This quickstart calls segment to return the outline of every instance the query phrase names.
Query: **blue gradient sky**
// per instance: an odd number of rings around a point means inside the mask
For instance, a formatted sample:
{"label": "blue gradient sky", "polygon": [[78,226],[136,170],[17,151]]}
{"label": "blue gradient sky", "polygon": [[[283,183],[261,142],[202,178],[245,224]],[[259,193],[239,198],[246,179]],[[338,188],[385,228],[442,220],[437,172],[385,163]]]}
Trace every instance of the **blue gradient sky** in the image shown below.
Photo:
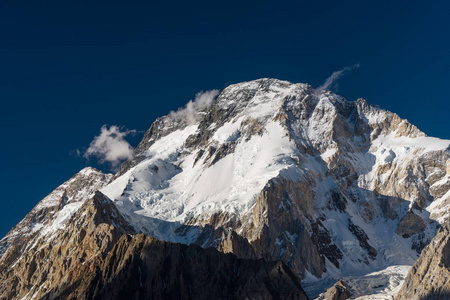
{"label": "blue gradient sky", "polygon": [[[0,216],[0,237],[16,224],[42,198],[82,168],[90,164],[102,167],[70,154],[74,150],[86,147],[104,124],[119,125],[129,129],[146,130],[156,118],[183,105],[200,90],[221,89],[233,83],[267,77],[320,85],[332,72],[357,64],[361,66],[341,78],[335,91],[352,101],[360,97],[395,112],[410,121],[430,136],[450,138],[449,112],[450,52],[450,4],[446,1],[253,1],[200,2],[154,1],[24,1],[2,0],[0,4],[0,165],[1,203]],[[138,135],[129,141],[135,146],[139,140]]]}

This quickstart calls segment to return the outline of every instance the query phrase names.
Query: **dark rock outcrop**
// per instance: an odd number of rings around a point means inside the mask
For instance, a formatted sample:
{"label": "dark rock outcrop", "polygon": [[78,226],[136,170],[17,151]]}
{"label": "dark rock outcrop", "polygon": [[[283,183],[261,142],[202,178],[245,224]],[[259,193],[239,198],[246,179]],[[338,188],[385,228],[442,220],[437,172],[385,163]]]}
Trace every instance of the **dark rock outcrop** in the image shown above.
{"label": "dark rock outcrop", "polygon": [[[369,239],[367,235],[362,228],[356,225],[349,219],[349,229],[352,234],[358,239],[360,246],[360,247],[366,251],[370,259],[374,260],[378,254],[375,248],[370,245],[368,241]],[[368,264],[368,261],[365,261],[366,264]]]}
{"label": "dark rock outcrop", "polygon": [[[296,276],[281,262],[266,262],[262,260],[242,260],[231,254],[223,254],[212,248],[204,249],[195,245],[190,246],[160,241],[148,236],[141,234],[133,237],[124,234],[96,271],[97,276],[79,290],[77,299],[308,299],[303,291]],[[55,299],[71,292],[69,288],[51,296],[50,299]]]}
{"label": "dark rock outcrop", "polygon": [[396,229],[395,233],[405,238],[407,238],[415,234],[416,234],[420,233],[424,231],[426,227],[426,224],[421,217],[417,215],[410,211],[401,219],[397,229]]}

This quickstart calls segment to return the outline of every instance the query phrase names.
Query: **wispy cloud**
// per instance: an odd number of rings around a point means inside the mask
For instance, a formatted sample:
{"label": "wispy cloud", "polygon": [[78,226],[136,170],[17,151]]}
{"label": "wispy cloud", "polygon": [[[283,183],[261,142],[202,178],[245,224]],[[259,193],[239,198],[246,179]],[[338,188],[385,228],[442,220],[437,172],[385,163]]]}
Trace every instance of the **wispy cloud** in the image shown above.
{"label": "wispy cloud", "polygon": [[121,163],[126,160],[132,158],[134,148],[124,139],[128,135],[134,135],[139,131],[133,130],[125,130],[120,127],[113,125],[108,128],[107,125],[103,125],[100,130],[100,134],[94,138],[86,150],[74,150],[78,157],[82,155],[85,159],[96,158],[100,164],[108,164],[112,171],[117,171]]}
{"label": "wispy cloud", "polygon": [[344,68],[338,71],[333,72],[325,81],[322,85],[318,87],[318,89],[327,90],[329,90],[337,80],[350,71],[356,68],[359,68],[360,66],[359,64],[355,64],[355,65],[347,67]]}
{"label": "wispy cloud", "polygon": [[173,110],[170,114],[172,117],[182,118],[186,120],[188,124],[194,124],[198,119],[199,111],[206,108],[210,106],[219,93],[219,90],[214,89],[209,91],[202,91],[196,94],[195,98],[187,103],[185,107],[178,109],[175,113]]}

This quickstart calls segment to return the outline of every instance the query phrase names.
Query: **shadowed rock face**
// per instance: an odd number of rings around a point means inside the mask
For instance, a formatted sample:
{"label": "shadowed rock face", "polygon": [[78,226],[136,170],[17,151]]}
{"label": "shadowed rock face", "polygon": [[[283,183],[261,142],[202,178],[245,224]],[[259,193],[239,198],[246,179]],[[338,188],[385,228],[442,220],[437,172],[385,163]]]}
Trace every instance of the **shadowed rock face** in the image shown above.
{"label": "shadowed rock face", "polygon": [[20,299],[24,298],[45,299],[247,299],[308,299],[300,286],[299,279],[281,262],[238,259],[235,255],[222,253],[212,248],[204,249],[199,246],[168,243],[140,234],[130,237],[135,233],[121,215],[113,203],[98,191],[94,197],[86,202],[71,218],[67,226],[50,237],[44,237],[36,240],[36,244],[22,256],[8,250],[0,262],[0,299]]}
{"label": "shadowed rock face", "polygon": [[210,248],[204,249],[195,245],[190,246],[159,241],[151,237],[140,234],[134,237],[124,235],[108,255],[97,272],[97,276],[87,285],[85,294],[92,296],[92,299],[247,299],[308,299],[303,291],[296,276],[281,262],[266,262],[262,260],[249,260],[239,259],[231,254],[224,254]]}
{"label": "shadowed rock face", "polygon": [[400,221],[399,225],[396,231],[395,230],[396,234],[400,235],[406,238],[407,238],[413,235],[424,231],[426,227],[426,224],[421,217],[416,215],[412,212],[408,212]]}
{"label": "shadowed rock face", "polygon": [[450,224],[446,223],[439,231],[435,237],[423,251],[421,255],[409,272],[401,289],[396,299],[401,300],[450,299]]}

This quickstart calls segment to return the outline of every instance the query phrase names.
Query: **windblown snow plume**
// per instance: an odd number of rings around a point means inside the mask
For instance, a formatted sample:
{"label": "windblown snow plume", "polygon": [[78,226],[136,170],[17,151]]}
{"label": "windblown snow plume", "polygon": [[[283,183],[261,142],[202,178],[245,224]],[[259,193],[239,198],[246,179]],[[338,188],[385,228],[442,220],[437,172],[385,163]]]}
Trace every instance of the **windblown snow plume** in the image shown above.
{"label": "windblown snow plume", "polygon": [[338,71],[333,72],[331,76],[330,75],[322,85],[318,87],[318,89],[323,90],[327,90],[331,88],[334,83],[346,73],[356,68],[359,68],[360,66],[359,64],[355,64],[355,65],[348,67],[346,67]]}
{"label": "windblown snow plume", "polygon": [[210,106],[219,93],[220,90],[214,89],[209,91],[202,91],[196,94],[195,99],[188,102],[184,108],[181,108],[174,112],[173,111],[170,113],[171,117],[175,117],[182,118],[187,120],[188,124],[193,124],[197,121],[198,113],[199,111],[204,109]]}
{"label": "windblown snow plume", "polygon": [[122,130],[120,127],[113,125],[108,128],[106,125],[102,125],[100,135],[96,136],[90,144],[89,148],[84,152],[83,156],[87,159],[94,157],[97,158],[99,163],[104,164],[109,164],[112,170],[116,171],[120,164],[124,161],[132,157],[134,148],[124,139],[127,135],[136,133],[136,130]]}

